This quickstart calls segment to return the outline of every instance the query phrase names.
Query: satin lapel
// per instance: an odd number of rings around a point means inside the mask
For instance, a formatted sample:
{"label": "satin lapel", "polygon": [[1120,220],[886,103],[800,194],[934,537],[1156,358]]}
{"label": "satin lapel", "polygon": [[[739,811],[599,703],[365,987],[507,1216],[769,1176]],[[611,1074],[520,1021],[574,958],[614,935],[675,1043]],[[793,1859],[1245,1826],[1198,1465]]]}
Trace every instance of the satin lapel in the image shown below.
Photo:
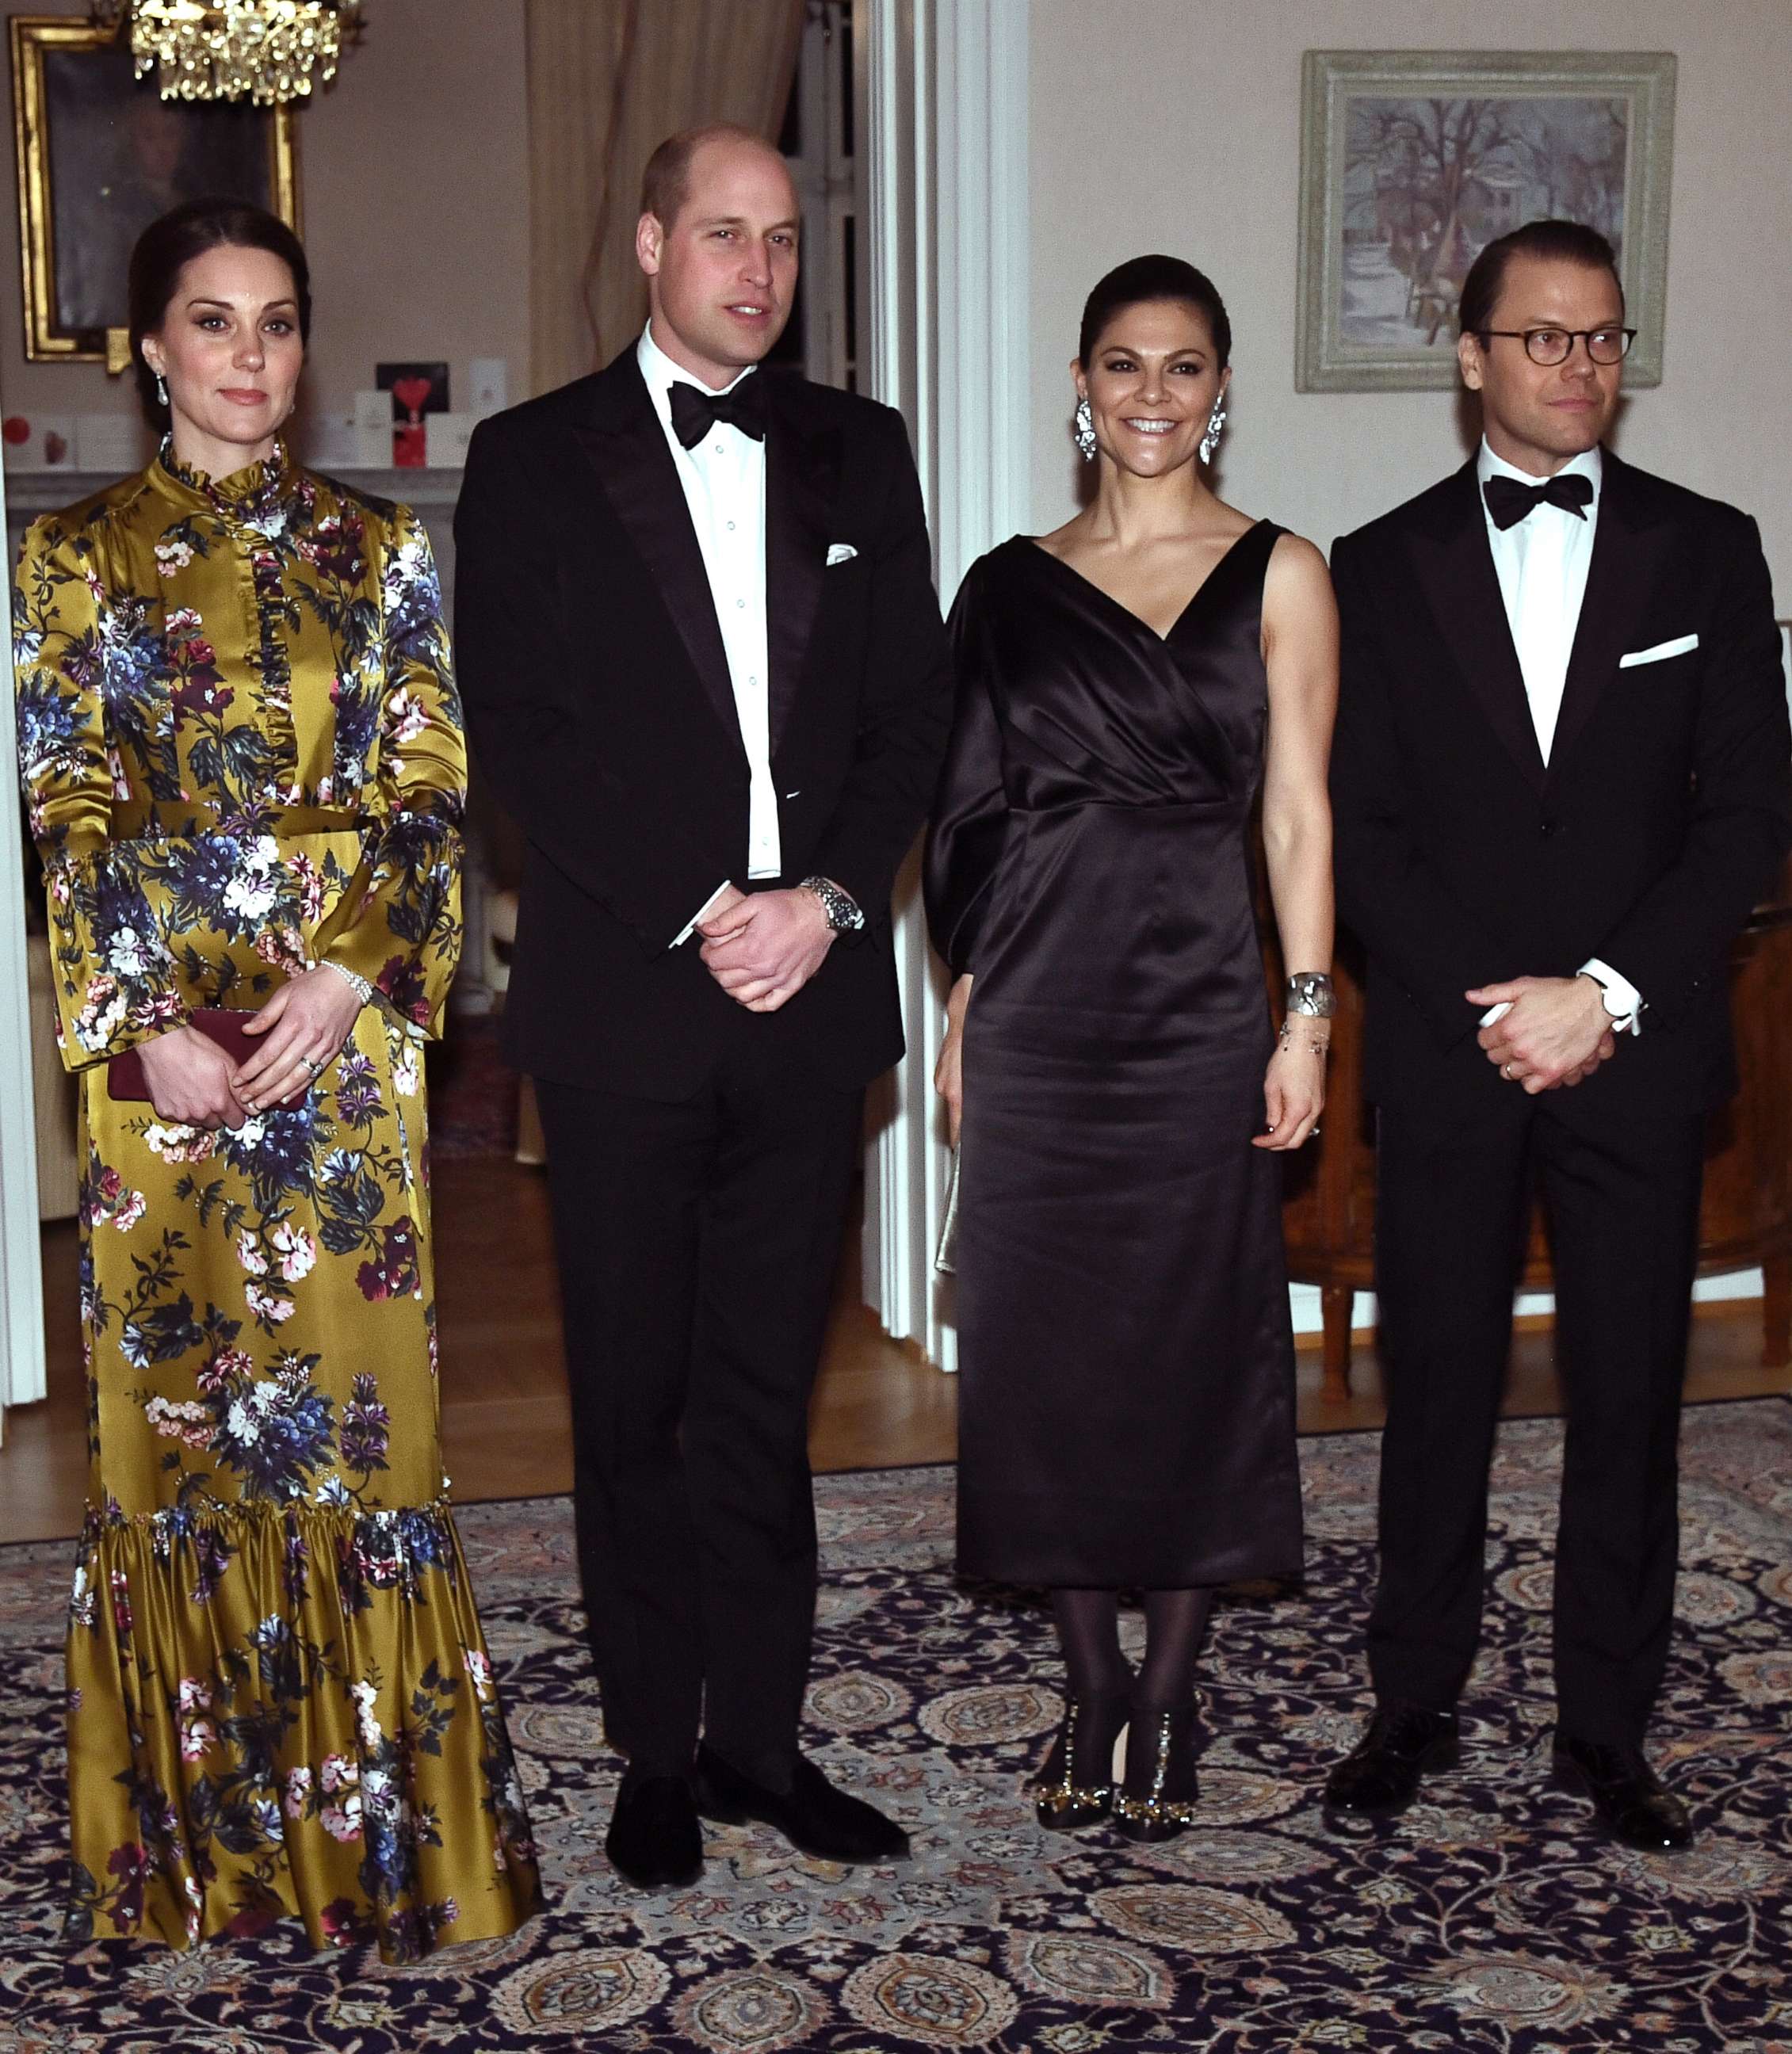
{"label": "satin lapel", "polygon": [[1619,660],[1640,622],[1647,617],[1672,531],[1667,525],[1651,521],[1627,466],[1607,454],[1588,578],[1570,656],[1550,757],[1551,774],[1558,769],[1590,718],[1603,692],[1617,679]]}
{"label": "satin lapel", "polygon": [[1415,537],[1411,546],[1420,584],[1442,636],[1489,722],[1529,783],[1540,790],[1545,779],[1545,768],[1488,540],[1473,463],[1463,469],[1454,510],[1432,533]]}
{"label": "satin lapel", "polygon": [[823,585],[829,539],[826,520],[837,489],[841,455],[840,433],[835,429],[809,430],[800,419],[802,387],[780,380],[770,403],[766,471],[766,543],[770,747],[774,757],[795,701]]}
{"label": "satin lapel", "polygon": [[638,552],[724,730],[739,744],[738,715],[705,565],[670,449],[632,353],[611,366],[600,385],[601,402],[589,425],[574,429],[611,506]]}

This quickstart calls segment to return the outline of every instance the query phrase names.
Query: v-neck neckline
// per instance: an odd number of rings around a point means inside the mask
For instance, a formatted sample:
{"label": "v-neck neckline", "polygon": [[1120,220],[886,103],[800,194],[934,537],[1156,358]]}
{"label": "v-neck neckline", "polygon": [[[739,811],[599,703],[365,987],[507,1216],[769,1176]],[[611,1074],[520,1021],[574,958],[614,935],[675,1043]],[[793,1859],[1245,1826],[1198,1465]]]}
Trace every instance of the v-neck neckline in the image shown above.
{"label": "v-neck neckline", "polygon": [[1192,592],[1167,630],[1161,634],[1148,620],[1062,557],[1046,548],[1041,538],[1022,535],[1016,539],[1062,570],[1164,647],[1170,645],[1200,598],[1218,579],[1243,545],[1268,524],[1261,518],[1233,541]]}

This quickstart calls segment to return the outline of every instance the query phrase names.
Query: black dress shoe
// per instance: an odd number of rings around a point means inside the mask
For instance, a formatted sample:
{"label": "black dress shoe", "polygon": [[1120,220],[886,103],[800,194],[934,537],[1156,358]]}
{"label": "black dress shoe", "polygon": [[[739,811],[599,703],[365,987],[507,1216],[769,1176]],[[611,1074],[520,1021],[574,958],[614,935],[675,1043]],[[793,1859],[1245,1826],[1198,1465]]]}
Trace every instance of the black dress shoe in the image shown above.
{"label": "black dress shoe", "polygon": [[1404,1810],[1412,1801],[1427,1772],[1454,1765],[1460,1754],[1457,1715],[1396,1702],[1378,1706],[1356,1749],[1332,1770],[1325,1786],[1324,1803],[1327,1811],[1368,1817],[1390,1817]]}
{"label": "black dress shoe", "polygon": [[769,1824],[804,1854],[841,1863],[878,1863],[906,1859],[910,1851],[907,1833],[869,1804],[831,1786],[820,1770],[800,1754],[797,1757],[790,1791],[781,1794],[750,1778],[707,1745],[699,1745],[694,1781],[695,1808],[705,1818],[732,1824],[754,1820]]}
{"label": "black dress shoe", "polygon": [[1129,1717],[1127,1698],[1120,1694],[1069,1699],[1060,1729],[1032,1787],[1036,1819],[1048,1831],[1075,1832],[1108,1817],[1114,1800],[1112,1765],[1114,1746]]}
{"label": "black dress shoe", "polygon": [[691,1885],[698,1880],[703,1869],[703,1843],[696,1808],[688,1782],[679,1776],[656,1776],[623,1783],[605,1840],[605,1851],[617,1871],[633,1887],[644,1891]]}
{"label": "black dress shoe", "polygon": [[1120,1834],[1136,1842],[1154,1843],[1171,1840],[1194,1825],[1199,1792],[1195,1754],[1194,1706],[1173,1709],[1143,1707],[1136,1704],[1131,1709],[1123,1787],[1113,1798],[1113,1821]]}
{"label": "black dress shoe", "polygon": [[1642,1851],[1662,1852],[1684,1850],[1694,1843],[1694,1831],[1684,1803],[1663,1785],[1638,1749],[1584,1741],[1558,1729],[1553,1746],[1553,1781],[1557,1787],[1589,1798],[1598,1818],[1617,1840]]}

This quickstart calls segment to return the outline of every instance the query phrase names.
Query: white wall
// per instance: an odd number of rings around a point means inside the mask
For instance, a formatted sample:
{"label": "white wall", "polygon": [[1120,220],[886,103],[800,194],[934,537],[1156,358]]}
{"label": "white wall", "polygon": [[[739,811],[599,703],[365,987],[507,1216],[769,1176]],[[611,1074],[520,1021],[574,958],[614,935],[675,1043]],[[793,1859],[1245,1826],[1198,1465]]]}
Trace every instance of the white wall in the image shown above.
{"label": "white wall", "polygon": [[1443,392],[1296,395],[1293,384],[1302,52],[1309,48],[1542,49],[1573,46],[1674,50],[1679,64],[1664,384],[1629,402],[1617,440],[1631,460],[1744,506],[1759,519],[1782,611],[1792,610],[1792,502],[1787,492],[1792,362],[1792,6],[1779,0],[1482,0],[1473,8],[1436,0],[1031,0],[1033,527],[1048,529],[1074,511],[1069,373],[1083,296],[1101,273],[1126,257],[1157,249],[1186,256],[1214,277],[1234,321],[1235,376],[1220,487],[1234,504],[1304,532],[1322,545],[1424,486],[1461,458],[1455,402]]}

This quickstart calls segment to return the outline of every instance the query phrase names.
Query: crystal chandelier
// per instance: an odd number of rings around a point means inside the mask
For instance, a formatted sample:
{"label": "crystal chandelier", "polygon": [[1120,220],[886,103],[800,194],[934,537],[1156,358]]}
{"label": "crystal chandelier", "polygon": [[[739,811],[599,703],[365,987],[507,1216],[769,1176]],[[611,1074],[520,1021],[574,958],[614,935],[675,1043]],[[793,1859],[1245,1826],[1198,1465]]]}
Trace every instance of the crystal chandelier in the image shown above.
{"label": "crystal chandelier", "polygon": [[250,100],[259,105],[282,104],[310,95],[313,71],[325,84],[333,78],[342,42],[353,41],[360,28],[360,0],[94,0],[94,17],[115,30],[128,12],[131,47],[140,79],[156,69],[163,99]]}

